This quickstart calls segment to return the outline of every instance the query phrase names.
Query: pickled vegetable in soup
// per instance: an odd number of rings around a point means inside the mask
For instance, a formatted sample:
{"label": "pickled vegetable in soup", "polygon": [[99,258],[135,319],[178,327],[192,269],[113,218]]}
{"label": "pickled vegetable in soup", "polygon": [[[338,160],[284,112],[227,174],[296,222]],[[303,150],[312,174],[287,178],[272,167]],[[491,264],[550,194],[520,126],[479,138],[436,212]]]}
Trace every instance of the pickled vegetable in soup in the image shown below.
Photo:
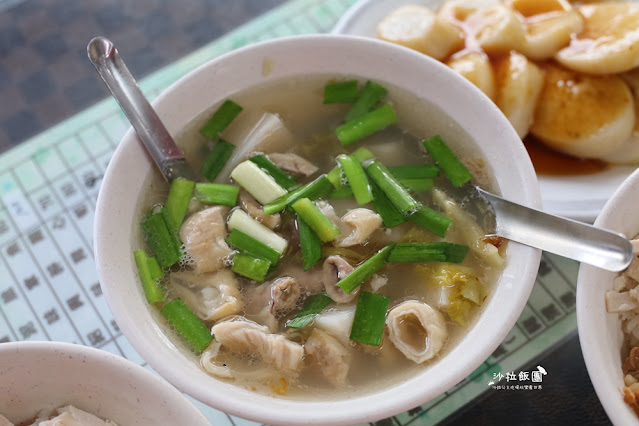
{"label": "pickled vegetable in soup", "polygon": [[269,85],[239,93],[196,118],[178,138],[188,160],[202,175],[198,183],[176,178],[170,186],[154,175],[140,221],[146,245],[134,252],[145,294],[177,345],[183,348],[208,374],[254,391],[281,397],[325,399],[365,393],[402,381],[425,368],[436,368],[437,360],[446,355],[474,324],[504,265],[505,243],[487,232],[493,219],[470,185],[491,186],[481,161],[470,149],[461,156],[450,147],[472,145],[468,135],[434,106],[400,90],[371,81],[313,76]]}

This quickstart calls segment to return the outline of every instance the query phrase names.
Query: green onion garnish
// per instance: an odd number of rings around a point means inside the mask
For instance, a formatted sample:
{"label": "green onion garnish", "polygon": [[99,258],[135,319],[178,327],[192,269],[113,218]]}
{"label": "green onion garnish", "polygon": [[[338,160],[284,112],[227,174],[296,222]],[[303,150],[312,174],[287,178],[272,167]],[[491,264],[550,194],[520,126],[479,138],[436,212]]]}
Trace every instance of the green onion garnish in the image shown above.
{"label": "green onion garnish", "polygon": [[273,264],[277,263],[281,254],[271,247],[237,229],[233,229],[228,237],[227,242],[234,247],[239,250],[255,257],[265,259],[269,261]]}
{"label": "green onion garnish", "polygon": [[210,181],[214,181],[225,165],[231,156],[235,146],[227,141],[220,139],[215,145],[205,160],[199,172]]}
{"label": "green onion garnish", "polygon": [[328,194],[333,188],[333,186],[325,173],[314,180],[294,190],[263,207],[264,212],[269,215],[279,212],[294,202],[301,198],[307,198],[311,200],[315,200]]}
{"label": "green onion garnish", "polygon": [[195,199],[204,203],[216,204],[230,206],[235,206],[239,192],[239,187],[234,185],[210,183],[196,183],[195,188]]}
{"label": "green onion garnish", "polygon": [[276,165],[269,160],[266,156],[262,154],[258,154],[248,159],[254,163],[260,168],[274,179],[276,183],[288,191],[299,184],[296,179],[285,172]]}
{"label": "green onion garnish", "polygon": [[433,178],[439,176],[440,169],[434,164],[422,164],[418,165],[414,165],[392,166],[386,167],[396,178],[401,179],[410,179]]}
{"label": "green onion garnish", "polygon": [[387,261],[390,262],[444,262],[461,263],[464,259],[469,250],[469,246],[445,242],[427,242],[425,243],[397,243],[389,255]]}
{"label": "green onion garnish", "polygon": [[350,186],[343,186],[337,189],[336,189],[328,194],[327,196],[329,199],[353,197],[353,192]]}
{"label": "green onion garnish", "polygon": [[301,219],[298,214],[297,221],[300,239],[300,244],[302,253],[303,265],[304,270],[308,270],[322,258],[322,245],[320,239],[310,226],[302,219]]}
{"label": "green onion garnish", "polygon": [[[374,158],[373,153],[369,150],[363,147],[360,147],[348,156],[357,161],[361,164],[363,162]],[[336,189],[339,189],[342,185],[342,168],[338,165],[333,168],[327,175],[327,177],[331,182]]]}
{"label": "green onion garnish", "polygon": [[263,281],[271,266],[271,262],[265,259],[260,258],[244,253],[236,253],[233,257],[232,266],[231,270],[240,275],[259,282]]}
{"label": "green onion garnish", "polygon": [[146,298],[149,303],[154,303],[164,301],[165,294],[163,288],[159,285],[158,280],[162,277],[163,273],[157,261],[154,257],[149,257],[147,253],[143,250],[134,250],[134,256],[138,269],[145,294]]}
{"label": "green onion garnish", "polygon": [[159,264],[162,269],[166,269],[180,260],[181,256],[180,246],[176,246],[174,234],[170,231],[163,214],[160,212],[151,215],[142,222],[142,229],[147,243],[155,255]]}
{"label": "green onion garnish", "polygon": [[162,315],[166,318],[169,323],[198,356],[213,339],[210,330],[188,307],[180,298],[169,301],[161,310]]}
{"label": "green onion garnish", "polygon": [[361,93],[347,114],[345,120],[347,122],[354,120],[363,116],[377,106],[387,94],[387,90],[377,83],[368,80]]}
{"label": "green onion garnish", "polygon": [[334,301],[329,296],[324,293],[318,293],[305,305],[295,317],[286,323],[286,327],[299,329],[307,325],[325,308]]}
{"label": "green onion garnish", "polygon": [[210,139],[216,139],[220,134],[239,114],[244,109],[232,100],[226,100],[218,109],[200,131],[201,134]]}
{"label": "green onion garnish", "polygon": [[412,197],[405,188],[401,185],[384,165],[379,160],[375,160],[366,166],[366,172],[393,204],[402,214],[407,215],[412,213],[421,207],[421,204]]}
{"label": "green onion garnish", "polygon": [[423,206],[408,217],[410,221],[424,228],[429,230],[439,236],[444,237],[452,222],[450,218],[426,206]]}
{"label": "green onion garnish", "polygon": [[346,293],[350,293],[369,278],[376,272],[385,265],[388,256],[395,244],[391,243],[377,252],[377,253],[359,265],[345,277],[337,283],[337,286],[343,289]]}
{"label": "green onion garnish", "polygon": [[171,220],[173,226],[178,230],[183,221],[191,199],[195,185],[195,182],[185,179],[179,178],[172,181],[165,207],[169,220]]}
{"label": "green onion garnish", "polygon": [[358,80],[348,80],[339,82],[326,84],[324,91],[324,97],[323,102],[324,104],[337,103],[345,103],[354,102],[358,97]]}
{"label": "green onion garnish", "polygon": [[348,180],[350,188],[351,188],[356,200],[359,205],[363,205],[372,201],[373,197],[372,191],[366,174],[359,161],[356,160],[349,156],[343,155],[339,155],[337,159]]}
{"label": "green onion garnish", "polygon": [[298,215],[317,235],[321,242],[329,242],[342,233],[340,231],[335,225],[309,198],[303,198],[290,205]]}
{"label": "green onion garnish", "polygon": [[355,312],[350,335],[350,339],[362,343],[375,346],[379,346],[382,339],[387,311],[390,300],[389,296],[364,291],[360,292]]}
{"label": "green onion garnish", "polygon": [[423,141],[424,146],[436,162],[439,167],[446,175],[453,185],[458,187],[473,178],[472,175],[466,167],[446,144],[440,136],[437,135]]}
{"label": "green onion garnish", "polygon": [[381,107],[353,120],[347,122],[336,129],[336,135],[343,145],[348,145],[387,127],[397,122],[397,117],[394,110],[391,105],[387,104]]}
{"label": "green onion garnish", "polygon": [[381,189],[371,180],[370,184],[373,192],[374,198],[372,202],[373,209],[382,217],[384,227],[391,228],[402,224],[406,222],[406,218],[395,206]]}
{"label": "green onion garnish", "polygon": [[418,178],[414,179],[404,178],[397,178],[398,182],[407,189],[412,192],[426,192],[432,190],[434,186],[434,179],[430,178]]}

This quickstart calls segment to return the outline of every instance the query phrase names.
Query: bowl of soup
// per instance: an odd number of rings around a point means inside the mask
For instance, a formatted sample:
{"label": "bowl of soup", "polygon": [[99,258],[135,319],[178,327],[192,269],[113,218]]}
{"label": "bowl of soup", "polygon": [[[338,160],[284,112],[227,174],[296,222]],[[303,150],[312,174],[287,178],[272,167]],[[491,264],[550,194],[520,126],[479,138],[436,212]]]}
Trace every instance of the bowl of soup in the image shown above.
{"label": "bowl of soup", "polygon": [[534,282],[540,258],[540,251],[493,236],[494,218],[475,192],[475,184],[525,205],[539,208],[539,192],[534,171],[518,135],[491,101],[469,83],[439,63],[400,46],[353,36],[316,35],[277,39],[232,51],[191,72],[154,101],[154,107],[199,177],[165,182],[131,129],[124,137],[109,165],[95,210],[95,254],[104,294],[123,333],[149,365],[179,389],[209,405],[235,415],[268,424],[351,424],[378,420],[415,407],[445,392],[476,369],[502,341],[521,313]]}
{"label": "bowl of soup", "polygon": [[[582,263],[579,269],[576,302],[579,338],[587,370],[596,393],[612,423],[618,425],[639,424],[639,385],[636,385],[639,375],[636,370],[636,360],[639,343],[639,330],[637,329],[639,304],[635,298],[639,267],[637,255],[628,269],[620,273],[609,272]],[[595,225],[621,233],[633,241],[636,255],[639,251],[639,218],[636,212],[636,201],[639,197],[639,172],[635,171],[617,189],[595,221]]]}
{"label": "bowl of soup", "polygon": [[137,425],[184,424],[206,426],[211,424],[183,394],[157,375],[139,365],[108,352],[76,344],[43,341],[39,342],[9,342],[0,344],[0,424],[30,425],[56,418],[61,422],[48,424],[78,424]]}

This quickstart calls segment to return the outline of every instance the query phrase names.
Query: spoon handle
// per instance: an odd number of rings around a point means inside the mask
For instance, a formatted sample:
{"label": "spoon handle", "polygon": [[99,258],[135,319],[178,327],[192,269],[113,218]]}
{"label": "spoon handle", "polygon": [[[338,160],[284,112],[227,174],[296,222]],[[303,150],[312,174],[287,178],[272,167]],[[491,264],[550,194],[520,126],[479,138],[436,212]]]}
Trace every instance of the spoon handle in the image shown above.
{"label": "spoon handle", "polygon": [[87,47],[88,56],[113,96],[119,104],[165,178],[170,182],[177,177],[183,177],[192,178],[193,174],[187,164],[182,153],[154,110],[140,89],[136,81],[122,60],[115,46],[109,39],[102,37],[95,37],[89,43]]}
{"label": "spoon handle", "polygon": [[626,269],[634,258],[632,245],[629,240],[622,235],[592,226],[584,223],[550,214],[514,203],[478,188],[479,193],[493,207],[496,218],[496,234],[508,239],[598,267],[604,269],[617,272]]}

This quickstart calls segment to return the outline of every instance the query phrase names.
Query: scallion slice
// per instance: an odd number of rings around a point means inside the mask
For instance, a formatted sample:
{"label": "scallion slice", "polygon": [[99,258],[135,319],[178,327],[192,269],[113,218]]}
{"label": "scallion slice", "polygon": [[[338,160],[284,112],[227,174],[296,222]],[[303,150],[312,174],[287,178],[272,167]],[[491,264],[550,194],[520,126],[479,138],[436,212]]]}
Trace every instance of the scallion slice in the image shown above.
{"label": "scallion slice", "polygon": [[175,228],[179,229],[183,221],[191,199],[195,185],[195,182],[185,179],[179,178],[172,181],[165,207],[169,219]]}
{"label": "scallion slice", "polygon": [[269,261],[273,264],[277,263],[281,254],[269,246],[237,229],[233,229],[230,234],[227,240],[228,243],[239,250],[255,257],[265,259]]}
{"label": "scallion slice", "polygon": [[300,239],[300,244],[302,253],[303,265],[304,270],[308,270],[320,260],[322,256],[322,245],[320,239],[312,228],[302,219],[301,219],[298,214],[297,221]]}
{"label": "scallion slice", "polygon": [[247,213],[240,209],[234,209],[228,220],[228,226],[231,231],[237,229],[247,235],[257,240],[281,254],[285,251],[288,245],[288,241],[261,223],[250,217]]}
{"label": "scallion slice", "polygon": [[418,165],[414,165],[392,166],[386,167],[396,178],[401,179],[410,179],[433,178],[439,176],[440,169],[434,164],[422,164]]}
{"label": "scallion slice", "polygon": [[426,206],[423,206],[408,217],[410,221],[424,228],[429,230],[439,236],[444,237],[452,222],[451,219],[441,213],[434,210]]}
{"label": "scallion slice", "polygon": [[398,182],[407,189],[412,192],[426,192],[432,190],[434,186],[434,178],[414,178],[416,179],[408,178],[397,178]]}
{"label": "scallion slice", "polygon": [[406,222],[406,218],[395,206],[381,189],[371,180],[370,184],[372,189],[374,198],[372,202],[373,209],[382,217],[384,227],[391,228],[402,224]]}
{"label": "scallion slice", "polygon": [[143,250],[136,250],[134,253],[134,258],[136,262],[147,301],[150,303],[160,302],[164,300],[165,294],[164,289],[159,285],[158,281],[163,275],[162,271],[154,257],[149,257],[147,253]]}
{"label": "scallion slice", "polygon": [[298,215],[317,235],[321,242],[327,242],[332,240],[342,233],[329,218],[308,198],[303,198],[290,205]]}
{"label": "scallion slice", "polygon": [[215,145],[205,160],[199,172],[210,181],[214,181],[231,156],[236,146],[224,140],[220,139]]}
{"label": "scallion slice", "polygon": [[210,330],[189,308],[181,299],[177,298],[170,301],[161,309],[161,313],[167,320],[171,326],[184,340],[198,356],[213,340]]}
{"label": "scallion slice", "polygon": [[239,187],[235,185],[210,183],[195,183],[195,196],[196,200],[206,203],[230,206],[235,206],[239,192]]}
{"label": "scallion slice", "polygon": [[347,114],[345,120],[347,122],[361,117],[377,106],[387,94],[387,90],[382,86],[372,81],[367,81],[359,96],[358,96],[353,105]]}
{"label": "scallion slice", "polygon": [[256,164],[248,160],[237,165],[231,173],[231,177],[248,192],[259,202],[264,205],[273,201],[286,194],[286,190],[276,183],[276,181]]}
{"label": "scallion slice", "polygon": [[264,212],[269,215],[279,212],[294,202],[301,198],[307,198],[311,200],[315,200],[328,194],[333,188],[332,182],[328,179],[325,173],[314,180],[294,190],[274,201],[268,204],[263,207]]}
{"label": "scallion slice", "polygon": [[331,298],[324,293],[318,293],[305,305],[295,317],[286,323],[286,327],[298,329],[307,325],[324,309],[333,302]]}
{"label": "scallion slice", "polygon": [[160,212],[151,215],[142,222],[142,227],[146,242],[154,253],[161,268],[165,269],[178,262],[181,257],[181,252],[179,246],[176,246],[174,234],[169,229],[163,214]]}
{"label": "scallion slice", "polygon": [[397,243],[389,255],[387,261],[390,262],[444,262],[461,263],[469,251],[469,246],[445,242],[427,242],[425,243]]}
{"label": "scallion slice", "polygon": [[353,192],[350,186],[343,186],[329,193],[327,197],[330,199],[341,198],[353,197]]}
{"label": "scallion slice", "polygon": [[436,162],[438,166],[445,174],[454,186],[458,187],[471,179],[472,179],[472,174],[447,145],[439,135],[437,135],[423,141],[424,146]]}
{"label": "scallion slice", "polygon": [[350,293],[369,278],[386,264],[387,258],[390,252],[393,248],[395,244],[391,243],[377,252],[377,253],[359,265],[345,277],[337,283],[337,286],[343,289],[346,293]]}
{"label": "scallion slice", "polygon": [[256,257],[245,253],[236,253],[233,257],[231,270],[238,274],[259,282],[263,281],[271,266],[271,262],[265,259]]}
{"label": "scallion slice", "polygon": [[200,131],[201,134],[210,139],[216,139],[220,134],[239,114],[243,109],[240,105],[229,99],[224,102],[202,128]]}
{"label": "scallion slice", "polygon": [[[331,182],[336,189],[338,189],[342,186],[343,182],[342,168],[338,165],[333,168],[327,175],[327,177]],[[360,147],[348,156],[360,163],[375,158],[372,152],[366,148]]]}
{"label": "scallion slice", "polygon": [[359,294],[350,335],[351,340],[370,345],[377,346],[381,344],[385,323],[386,315],[390,300],[389,296],[363,291]]}
{"label": "scallion slice", "polygon": [[337,103],[345,103],[354,102],[358,97],[358,80],[349,80],[326,84],[324,90],[324,97],[323,102],[324,104]]}
{"label": "scallion slice", "polygon": [[343,155],[339,155],[337,159],[347,178],[351,189],[358,204],[361,205],[371,202],[373,198],[372,191],[366,174],[359,161],[356,160],[349,156]]}
{"label": "scallion slice", "polygon": [[394,110],[391,105],[387,104],[360,117],[347,122],[336,129],[336,135],[343,145],[348,145],[387,127],[397,122],[397,117]]}
{"label": "scallion slice", "polygon": [[375,160],[366,165],[366,172],[399,211],[405,215],[409,215],[421,207],[421,204],[412,197],[405,188],[401,185],[384,165],[379,160]]}
{"label": "scallion slice", "polygon": [[266,156],[262,154],[258,154],[248,159],[254,163],[260,168],[274,179],[276,183],[285,189],[289,190],[299,185],[296,179],[285,172],[276,165],[269,160]]}

